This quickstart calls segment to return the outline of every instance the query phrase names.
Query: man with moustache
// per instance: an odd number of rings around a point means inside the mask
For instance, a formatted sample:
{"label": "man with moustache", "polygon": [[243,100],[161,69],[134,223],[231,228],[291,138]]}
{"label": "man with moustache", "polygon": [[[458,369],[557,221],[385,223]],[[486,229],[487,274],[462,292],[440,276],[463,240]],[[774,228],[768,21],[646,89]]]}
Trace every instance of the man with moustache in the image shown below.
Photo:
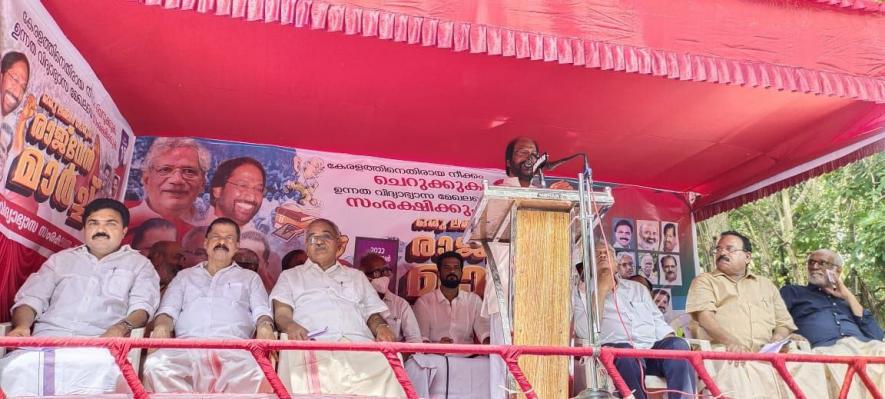
{"label": "man with moustache", "polygon": [[261,278],[267,289],[272,289],[275,281],[270,270],[270,263],[269,261],[271,253],[269,243],[264,235],[255,230],[248,230],[242,232],[241,239],[241,247],[249,250],[258,255],[256,267],[256,271]]}
{"label": "man with moustache", "polygon": [[131,238],[131,244],[132,248],[137,250],[147,257],[151,247],[157,242],[164,241],[177,241],[178,233],[175,225],[165,219],[157,218],[147,220],[140,225],[132,229]]}
{"label": "man with moustache", "polygon": [[[217,218],[209,225],[204,243],[209,259],[193,267],[180,271],[170,284],[164,296],[155,320],[151,338],[171,338],[173,334],[179,339],[275,339],[273,324],[267,293],[257,273],[238,266],[232,259],[238,247],[240,230],[236,222],[227,218]],[[254,394],[263,389],[264,375],[250,352],[239,350],[160,349],[148,355],[145,363],[144,378],[145,386],[149,391],[158,393],[189,392]]]}
{"label": "man with moustache", "polygon": [[187,268],[208,260],[208,255],[204,247],[203,247],[206,234],[207,234],[207,226],[198,226],[187,231],[184,235],[181,241],[184,256],[183,267]]}
{"label": "man with moustache", "polygon": [[679,250],[678,239],[677,235],[676,226],[674,223],[665,223],[663,229],[662,228],[664,238],[662,248],[662,252],[678,252]]}
{"label": "man with moustache", "polygon": [[190,229],[200,217],[194,204],[197,198],[203,191],[206,181],[206,174],[211,163],[211,156],[208,151],[191,138],[167,137],[160,137],[153,142],[143,161],[141,182],[144,188],[144,198],[142,203],[132,209],[132,226],[138,226],[148,219],[157,218],[165,219],[173,223],[181,234]]}
{"label": "man with moustache", "polygon": [[666,315],[670,308],[670,303],[671,299],[670,294],[667,290],[663,289],[654,289],[652,292],[652,296],[656,306],[662,314]]}
{"label": "man with moustache", "polygon": [[17,109],[25,95],[29,80],[30,72],[30,66],[27,58],[22,52],[8,51],[0,61],[0,118],[3,122],[0,126],[0,170],[4,165],[11,145],[14,132],[14,127],[6,121],[12,121],[11,113]]}
{"label": "man with moustache", "polygon": [[[864,308],[842,280],[843,260],[839,254],[829,249],[819,249],[809,254],[807,259],[808,285],[789,285],[781,288],[780,293],[798,328],[798,333],[809,340],[814,352],[829,355],[846,355],[885,356],[885,343],[881,342],[885,335],[870,311]],[[844,378],[846,366],[841,364],[826,364],[827,378],[831,397],[837,397]],[[865,368],[876,386],[885,388],[885,365],[870,364]],[[864,395],[865,387],[856,377],[849,392],[849,398],[872,397],[868,393]]]}
{"label": "man with moustache", "polygon": [[150,260],[158,274],[160,279],[160,293],[163,294],[171,281],[183,267],[184,256],[180,244],[174,241],[160,241],[153,244],[150,249],[147,256]]}
{"label": "man with moustache", "polygon": [[660,263],[662,275],[659,285],[681,285],[681,281],[678,281],[678,264],[675,256],[671,255],[662,255],[660,259]]}
{"label": "man with moustache", "polygon": [[[489,343],[489,320],[481,315],[482,300],[476,294],[460,289],[463,270],[463,257],[455,251],[442,253],[436,260],[437,270],[440,284],[439,288],[423,295],[416,301],[413,307],[424,342],[455,344]],[[406,363],[406,369],[420,396],[435,397],[448,393],[449,398],[471,398],[482,397],[489,389],[487,380],[475,381],[474,375],[486,375],[489,371],[489,356],[468,357],[460,355],[416,354]]]}
{"label": "man with moustache", "polygon": [[[84,245],[60,251],[50,256],[37,272],[30,275],[15,297],[12,311],[12,328],[7,335],[17,337],[126,337],[133,329],[143,327],[155,311],[160,300],[159,277],[148,259],[126,245],[120,246],[129,222],[129,213],[123,204],[113,199],[101,198],[90,202],[84,209]],[[105,348],[57,348],[53,349],[18,349],[0,360],[0,387],[9,396],[94,395],[127,392],[120,372],[110,353]]]}
{"label": "man with moustache", "polygon": [[[780,341],[785,339],[804,340],[801,336],[791,335],[797,329],[777,289],[771,281],[752,272],[749,267],[752,257],[752,248],[750,239],[734,230],[722,233],[715,249],[716,271],[701,274],[694,279],[688,292],[686,310],[698,325],[697,334],[699,338],[708,340],[715,346],[724,346],[728,352],[756,352],[766,344]],[[792,397],[790,391],[768,362],[736,362],[715,361],[712,372],[720,389],[731,397],[740,398]],[[787,368],[805,394],[811,398],[827,398],[823,365],[810,363],[787,363]]]}
{"label": "man with moustache", "polygon": [[636,274],[633,256],[631,253],[625,252],[621,252],[617,254],[618,275],[622,278],[629,278]]}
{"label": "man with moustache", "polygon": [[471,344],[476,342],[489,343],[489,323],[487,319],[481,316],[482,299],[477,295],[460,289],[463,267],[463,257],[455,251],[451,251],[441,254],[436,261],[440,284],[439,288],[420,297],[413,306],[421,331],[424,342],[442,343]]}
{"label": "man with moustache", "polygon": [[[596,289],[591,292],[591,303],[597,300],[601,301],[599,322],[600,334],[599,343],[604,346],[620,348],[631,348],[665,350],[690,350],[688,343],[682,339],[675,336],[673,329],[667,324],[645,287],[633,281],[621,278],[613,273],[612,258],[615,250],[599,240],[594,247],[597,267]],[[694,398],[696,390],[695,384],[696,378],[693,368],[687,360],[618,358],[613,362],[636,398],[643,399],[649,395],[643,385],[643,375],[653,375],[664,378],[667,382],[668,398]],[[589,339],[589,330],[587,320],[586,297],[575,288],[572,299],[575,324],[575,332],[578,338]],[[629,393],[622,392],[622,396],[626,397]]]}
{"label": "man with moustache", "polygon": [[[294,340],[314,340],[348,342],[361,342],[370,341],[393,342],[397,339],[382,315],[389,310],[363,272],[341,265],[338,259],[346,248],[347,239],[331,220],[317,218],[307,225],[305,236],[308,259],[306,263],[282,273],[270,294],[277,328]],[[297,394],[354,394],[379,397],[404,397],[403,389],[396,379],[384,355],[378,352],[325,351],[282,351],[281,364],[287,361],[291,374],[280,376],[289,383],[291,392]]]}
{"label": "man with moustache", "polygon": [[655,251],[659,251],[659,224],[655,221],[639,221],[638,224],[639,237],[638,242],[638,249],[642,250]]}
{"label": "man with moustache", "polygon": [[219,164],[216,168],[210,184],[210,202],[211,206],[206,218],[227,217],[235,221],[240,227],[244,227],[257,213],[262,205],[266,181],[266,174],[264,168],[257,160],[247,157],[240,157],[227,160]]}
{"label": "man with moustache", "polygon": [[632,249],[633,226],[630,220],[622,219],[615,223],[614,230],[615,242],[613,247],[621,249]]}
{"label": "man with moustache", "polygon": [[639,274],[646,278],[653,284],[658,284],[658,272],[655,267],[655,263],[654,258],[650,253],[644,253],[640,255],[640,272]]}
{"label": "man with moustache", "polygon": [[415,314],[407,301],[389,290],[390,280],[393,274],[385,259],[375,253],[368,253],[360,259],[359,266],[368,279],[375,290],[390,310],[382,315],[395,335],[397,342],[422,343],[421,333]]}

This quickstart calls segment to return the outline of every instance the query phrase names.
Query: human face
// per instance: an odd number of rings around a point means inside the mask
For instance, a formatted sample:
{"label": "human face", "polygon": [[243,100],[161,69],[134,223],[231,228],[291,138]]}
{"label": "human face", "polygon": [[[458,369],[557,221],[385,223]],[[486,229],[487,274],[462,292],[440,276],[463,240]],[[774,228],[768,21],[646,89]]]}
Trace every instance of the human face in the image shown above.
{"label": "human face", "polygon": [[538,149],[532,141],[528,139],[519,139],[513,149],[513,153],[509,165],[511,176],[516,176],[522,180],[526,179],[530,180],[532,176],[531,167],[524,167],[523,163],[532,156],[538,156]]}
{"label": "human face", "polygon": [[333,265],[337,262],[338,252],[341,247],[345,243],[340,235],[336,234],[333,227],[324,222],[315,222],[309,225],[305,236],[308,258],[313,262],[322,267],[329,267]]}
{"label": "human face", "polygon": [[663,248],[665,252],[674,252],[676,248],[678,241],[677,241],[675,228],[668,228],[664,230],[664,237]]}
{"label": "human face", "polygon": [[204,247],[204,238],[197,234],[191,234],[189,239],[186,242],[182,242],[185,257],[183,261],[184,268],[190,267],[204,261],[208,260],[208,254]]}
{"label": "human face", "polygon": [[90,214],[85,223],[84,230],[84,241],[90,253],[100,259],[109,254],[119,249],[121,242],[127,231],[127,228],[123,227],[122,218],[120,214],[116,211],[111,209],[101,209]]}
{"label": "human face", "polygon": [[458,259],[453,257],[446,257],[441,262],[441,267],[438,271],[439,279],[440,277],[441,284],[449,288],[456,288],[460,286],[463,269]]}
{"label": "human face", "polygon": [[652,249],[657,247],[658,242],[659,238],[659,234],[657,226],[653,223],[644,223],[640,225],[640,235],[645,245],[643,246],[647,249]]}
{"label": "human face", "polygon": [[716,265],[718,270],[730,276],[742,276],[746,273],[747,267],[750,261],[750,253],[746,252],[744,249],[742,240],[738,237],[730,235],[725,235],[720,238],[717,244],[715,251]]}
{"label": "human face", "polygon": [[163,253],[164,255],[164,261],[170,266],[177,270],[183,268],[184,261],[185,257],[181,245],[176,242],[170,242],[166,247]]}
{"label": "human face", "polygon": [[605,273],[611,273],[613,267],[612,262],[614,254],[609,248],[605,247],[599,247],[595,248],[594,255],[596,259],[596,265],[597,273],[600,277]]}
{"label": "human face", "polygon": [[841,268],[835,264],[835,254],[829,251],[823,250],[818,250],[809,255],[807,261],[808,280],[809,284],[822,288],[831,286],[827,278],[827,269],[833,272],[838,276],[841,272]]}
{"label": "human face", "polygon": [[669,306],[669,300],[670,302],[669,296],[660,291],[654,299],[656,306],[660,311],[662,313],[667,313]]}
{"label": "human face", "polygon": [[4,116],[9,114],[18,107],[25,93],[29,78],[29,69],[23,61],[19,61],[12,64],[9,69],[0,76],[0,105],[0,110]]}
{"label": "human face", "polygon": [[305,252],[298,252],[296,255],[291,258],[288,267],[291,268],[304,264],[308,258],[307,257],[307,253]]}
{"label": "human face", "polygon": [[231,225],[219,223],[214,225],[209,231],[204,243],[204,248],[207,252],[210,263],[214,261],[219,264],[226,265],[230,264],[234,255],[239,248],[236,227]]}
{"label": "human face", "polygon": [[240,248],[234,256],[234,260],[240,267],[257,272],[260,264],[259,257],[255,252],[250,249],[246,248]]}
{"label": "human face", "polygon": [[154,244],[161,241],[177,241],[177,232],[173,227],[172,229],[163,227],[156,227],[145,231],[141,241],[138,243],[138,247],[134,248],[146,256]]}
{"label": "human face", "polygon": [[666,281],[675,281],[677,277],[677,271],[676,273],[677,266],[675,260],[669,257],[665,257],[661,262],[662,269],[665,277]]}
{"label": "human face", "polygon": [[621,254],[618,259],[618,270],[620,277],[624,278],[628,278],[635,274],[634,267],[634,261],[632,257],[627,254]]}
{"label": "human face", "polygon": [[148,205],[156,212],[165,217],[180,218],[186,212],[190,211],[196,198],[203,190],[205,183],[205,172],[199,166],[198,154],[193,148],[183,147],[178,147],[156,157],[149,169],[143,176],[142,181],[145,189]]}
{"label": "human face", "polygon": [[648,254],[644,254],[641,258],[641,264],[642,270],[644,274],[647,278],[651,278],[653,274],[654,264],[654,260],[652,256]]}
{"label": "human face", "polygon": [[616,228],[615,232],[615,236],[617,244],[623,248],[630,248],[630,243],[632,239],[632,228],[627,225],[621,225]]}
{"label": "human face", "polygon": [[266,251],[266,247],[263,242],[255,240],[249,239],[243,239],[239,245],[243,248],[248,249],[252,252],[258,255],[256,260],[256,265],[259,270],[267,270],[267,261],[263,257]]}
{"label": "human face", "polygon": [[360,265],[369,280],[373,280],[380,277],[390,277],[392,274],[392,270],[387,265],[384,259],[378,258],[372,258],[367,262]]}
{"label": "human face", "polygon": [[250,164],[243,164],[235,169],[222,187],[213,187],[213,194],[216,199],[216,208],[220,211],[220,215],[231,218],[242,226],[249,222],[259,210],[264,196],[263,176],[259,168]]}

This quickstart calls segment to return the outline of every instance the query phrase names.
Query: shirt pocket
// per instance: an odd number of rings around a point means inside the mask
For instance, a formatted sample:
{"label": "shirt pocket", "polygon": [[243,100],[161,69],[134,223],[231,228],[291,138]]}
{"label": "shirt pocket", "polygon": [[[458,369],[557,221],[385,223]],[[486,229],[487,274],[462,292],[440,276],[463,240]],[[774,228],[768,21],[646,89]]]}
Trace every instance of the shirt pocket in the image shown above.
{"label": "shirt pocket", "polygon": [[221,294],[223,298],[231,301],[237,303],[241,302],[245,302],[245,298],[246,290],[244,284],[236,282],[232,282],[226,284],[221,291]]}
{"label": "shirt pocket", "polygon": [[126,302],[133,284],[134,273],[128,270],[116,268],[104,277],[102,283],[104,293],[111,298],[125,302]]}

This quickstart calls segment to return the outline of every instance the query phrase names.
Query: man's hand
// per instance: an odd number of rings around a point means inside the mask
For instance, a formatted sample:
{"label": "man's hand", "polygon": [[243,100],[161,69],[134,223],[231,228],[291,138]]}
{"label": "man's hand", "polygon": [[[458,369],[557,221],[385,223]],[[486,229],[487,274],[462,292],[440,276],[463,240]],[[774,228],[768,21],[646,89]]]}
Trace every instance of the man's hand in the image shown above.
{"label": "man's hand", "polygon": [[376,336],[375,341],[380,342],[396,342],[396,338],[394,333],[391,330],[388,325],[381,324],[376,329]]}
{"label": "man's hand", "polygon": [[304,341],[308,340],[308,331],[303,327],[297,323],[293,323],[292,325],[287,328],[284,332],[288,335],[288,340],[300,340]]}
{"label": "man's hand", "polygon": [[256,330],[256,339],[275,340],[276,338],[272,324],[264,323],[260,323]]}
{"label": "man's hand", "polygon": [[164,325],[155,325],[152,331],[151,330],[150,338],[163,339],[167,339],[172,337],[172,333],[171,329]]}
{"label": "man's hand", "polygon": [[613,292],[615,284],[613,276],[610,269],[603,269],[597,276],[597,288],[600,298],[604,298],[609,293]]}
{"label": "man's hand", "polygon": [[840,275],[833,273],[836,278],[835,279],[836,287],[827,286],[822,289],[827,293],[835,297],[842,299],[846,299],[855,296],[848,289],[844,284]]}
{"label": "man's hand", "polygon": [[442,337],[439,341],[439,343],[446,344],[453,344],[454,342],[452,338],[448,337]]}
{"label": "man's hand", "polygon": [[552,189],[567,190],[574,190],[572,186],[567,182],[563,180],[560,180],[550,185],[548,188]]}
{"label": "man's hand", "polygon": [[127,327],[119,323],[113,325],[104,332],[100,337],[104,338],[108,338],[125,337],[129,335],[130,331]]}
{"label": "man's hand", "polygon": [[739,343],[732,343],[726,345],[726,351],[728,352],[741,353],[750,352],[750,349],[744,345]]}
{"label": "man's hand", "polygon": [[30,328],[26,327],[16,327],[9,331],[8,332],[6,336],[11,337],[30,337],[31,333]]}

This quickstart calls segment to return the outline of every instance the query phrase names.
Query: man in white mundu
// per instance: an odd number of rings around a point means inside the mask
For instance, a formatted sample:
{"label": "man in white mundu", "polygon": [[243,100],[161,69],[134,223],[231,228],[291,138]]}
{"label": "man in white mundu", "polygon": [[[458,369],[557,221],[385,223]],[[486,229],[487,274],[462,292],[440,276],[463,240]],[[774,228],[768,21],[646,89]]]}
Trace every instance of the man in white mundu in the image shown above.
{"label": "man in white mundu", "polygon": [[[305,235],[308,261],[302,265],[285,271],[281,274],[271,293],[275,319],[278,329],[288,334],[289,339],[300,340],[312,339],[330,341],[379,341],[392,342],[397,339],[382,316],[388,309],[362,271],[341,265],[337,260],[346,247],[347,239],[333,222],[325,219],[316,219],[307,226]],[[355,394],[374,397],[403,397],[404,393],[384,355],[378,352],[327,351],[284,351],[280,362],[288,362],[291,373],[280,377],[288,380],[294,394]]]}
{"label": "man in white mundu", "polygon": [[[151,336],[153,338],[171,338],[173,327],[176,338],[201,338],[248,339],[256,335],[258,339],[275,339],[267,292],[258,274],[237,265],[232,259],[238,247],[240,229],[234,220],[218,217],[209,226],[204,244],[209,259],[179,272],[169,285],[162,300]],[[251,352],[242,350],[160,349],[149,355],[145,363],[144,378],[146,389],[155,392],[187,392],[252,394],[263,390],[264,376]]]}
{"label": "man in white mundu", "polygon": [[[16,295],[12,311],[12,329],[7,336],[26,337],[32,335],[36,337],[125,337],[135,328],[143,327],[159,305],[159,277],[148,259],[129,247],[120,245],[128,227],[129,211],[123,204],[115,200],[103,198],[92,201],[84,210],[84,245],[61,251],[49,257],[39,270],[28,278]],[[8,396],[92,395],[128,392],[118,367],[108,350],[103,348],[48,348],[44,349],[18,349],[0,360],[0,386]]]}
{"label": "man in white mundu", "polygon": [[[460,289],[464,262],[463,256],[451,250],[438,256],[436,262],[440,287],[421,296],[413,306],[423,338],[425,342],[459,344],[489,343],[489,320],[481,315],[482,299],[474,293]],[[406,363],[406,369],[420,396],[424,397],[473,398],[487,398],[489,394],[489,356],[416,354]]]}

